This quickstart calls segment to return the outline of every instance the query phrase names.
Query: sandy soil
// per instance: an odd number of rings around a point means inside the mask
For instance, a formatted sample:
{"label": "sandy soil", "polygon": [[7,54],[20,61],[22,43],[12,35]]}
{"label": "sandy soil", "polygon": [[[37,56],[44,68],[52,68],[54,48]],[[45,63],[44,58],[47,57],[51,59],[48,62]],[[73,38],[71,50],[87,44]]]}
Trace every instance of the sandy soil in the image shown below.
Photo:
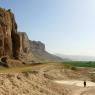
{"label": "sandy soil", "polygon": [[[76,88],[70,88],[72,90],[72,93],[70,95],[95,95],[95,83],[90,81],[86,81],[87,84],[85,88],[83,83],[83,81],[80,81],[80,80],[58,80],[53,82],[59,83],[58,84],[63,84],[64,85],[64,84],[70,86],[71,85],[76,87],[77,86],[78,87],[81,87],[77,89]],[[68,94],[69,95],[69,94]]]}
{"label": "sandy soil", "polygon": [[[55,80],[57,81],[53,81],[59,84],[61,84],[72,85],[77,86],[84,87],[83,81],[77,80]],[[86,85],[87,87],[91,87],[94,86],[95,88],[95,83],[90,81],[86,81]]]}
{"label": "sandy soil", "polygon": [[[3,73],[0,73],[0,95],[95,95],[95,83],[91,82],[92,77],[87,73],[92,71],[88,69],[79,70],[75,71],[70,69],[65,68],[63,64],[43,64],[45,65],[34,66],[30,66],[26,68],[23,68],[27,70],[20,69],[8,69],[4,71],[2,70]],[[85,89],[83,86],[83,81],[81,81],[85,79],[88,80],[87,82],[87,86]],[[6,71],[8,72],[5,72]]]}

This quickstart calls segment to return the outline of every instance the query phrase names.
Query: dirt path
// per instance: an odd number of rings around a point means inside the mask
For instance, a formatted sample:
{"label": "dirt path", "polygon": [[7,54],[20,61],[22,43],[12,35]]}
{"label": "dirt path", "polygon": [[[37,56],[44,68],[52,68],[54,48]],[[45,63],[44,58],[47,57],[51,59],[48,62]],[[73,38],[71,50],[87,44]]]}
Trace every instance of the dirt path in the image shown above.
{"label": "dirt path", "polygon": [[[84,81],[78,80],[59,80],[55,81],[56,83],[63,84],[72,85],[82,87],[84,87],[83,82]],[[95,83],[90,81],[86,81],[87,87],[95,87]]]}
{"label": "dirt path", "polygon": [[72,95],[95,95],[95,86],[94,88],[90,87],[86,88],[81,88],[73,92]]}
{"label": "dirt path", "polygon": [[[65,85],[69,85],[67,87],[69,87],[70,90],[71,90],[71,95],[95,95],[95,83],[90,81],[87,81],[87,87],[85,87],[85,88],[83,87],[83,81],[80,81],[80,80],[62,80],[62,81],[55,81],[56,83],[58,83],[58,84],[65,84]],[[72,86],[75,86],[75,87],[72,87]],[[71,86],[71,88],[69,86]],[[77,87],[77,88],[76,88]]]}

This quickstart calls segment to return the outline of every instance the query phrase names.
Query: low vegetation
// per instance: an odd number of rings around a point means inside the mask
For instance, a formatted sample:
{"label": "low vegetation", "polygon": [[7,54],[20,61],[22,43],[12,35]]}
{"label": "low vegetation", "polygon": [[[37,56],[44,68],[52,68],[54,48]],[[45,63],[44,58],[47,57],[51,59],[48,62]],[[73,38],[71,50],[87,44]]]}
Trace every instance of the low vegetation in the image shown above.
{"label": "low vegetation", "polygon": [[95,68],[95,62],[93,61],[67,61],[62,63],[66,64],[64,65],[68,65],[68,64],[72,66],[81,67],[91,67]]}
{"label": "low vegetation", "polygon": [[67,69],[76,70],[78,69],[74,66],[70,64],[64,64],[64,67]]}

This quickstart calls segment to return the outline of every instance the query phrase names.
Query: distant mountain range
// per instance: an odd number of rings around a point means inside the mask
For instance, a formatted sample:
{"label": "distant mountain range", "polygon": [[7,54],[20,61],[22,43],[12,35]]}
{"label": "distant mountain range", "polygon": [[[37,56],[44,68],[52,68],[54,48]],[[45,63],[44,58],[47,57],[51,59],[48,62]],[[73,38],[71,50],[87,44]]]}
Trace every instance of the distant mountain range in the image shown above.
{"label": "distant mountain range", "polygon": [[62,58],[66,61],[72,60],[73,61],[95,61],[95,57],[93,56],[88,56],[76,55],[69,55],[59,54],[55,54],[58,56]]}

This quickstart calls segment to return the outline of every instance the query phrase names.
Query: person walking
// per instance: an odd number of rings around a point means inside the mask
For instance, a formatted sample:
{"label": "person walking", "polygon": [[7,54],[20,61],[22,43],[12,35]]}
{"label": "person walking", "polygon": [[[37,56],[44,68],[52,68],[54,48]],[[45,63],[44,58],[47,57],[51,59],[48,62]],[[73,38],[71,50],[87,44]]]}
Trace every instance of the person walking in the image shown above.
{"label": "person walking", "polygon": [[86,80],[84,80],[84,87],[86,87]]}

